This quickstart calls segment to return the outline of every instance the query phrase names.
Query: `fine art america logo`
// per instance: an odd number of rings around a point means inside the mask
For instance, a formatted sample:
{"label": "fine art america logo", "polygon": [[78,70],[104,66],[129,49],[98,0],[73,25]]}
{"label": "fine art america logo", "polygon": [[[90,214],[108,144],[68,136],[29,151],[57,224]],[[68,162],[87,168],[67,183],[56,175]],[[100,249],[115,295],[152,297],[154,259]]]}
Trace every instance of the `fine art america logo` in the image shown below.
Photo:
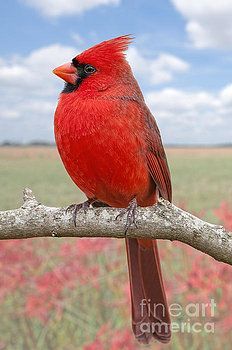
{"label": "fine art america logo", "polygon": [[[215,329],[215,323],[211,321],[215,317],[216,304],[213,298],[209,303],[190,303],[184,306],[177,303],[169,304],[169,313],[172,320],[171,325],[168,325],[167,323],[159,321],[161,319],[165,319],[166,314],[166,310],[164,305],[160,303],[152,305],[150,300],[143,299],[140,304],[141,308],[141,316],[145,317],[148,312],[148,318],[158,321],[151,322],[143,322],[140,324],[140,328],[143,333],[168,333],[170,329],[174,333],[198,333],[202,332],[209,333],[214,333]],[[178,320],[174,321],[178,318]]]}

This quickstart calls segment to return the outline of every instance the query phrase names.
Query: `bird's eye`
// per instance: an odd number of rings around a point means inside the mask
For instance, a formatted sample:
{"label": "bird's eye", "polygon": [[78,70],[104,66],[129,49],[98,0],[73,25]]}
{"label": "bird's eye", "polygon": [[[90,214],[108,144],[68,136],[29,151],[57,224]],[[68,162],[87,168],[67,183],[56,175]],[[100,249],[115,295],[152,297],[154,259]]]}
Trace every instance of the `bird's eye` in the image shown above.
{"label": "bird's eye", "polygon": [[96,72],[96,68],[88,64],[89,65],[85,65],[84,70],[85,73],[87,74],[91,74],[95,72]]}

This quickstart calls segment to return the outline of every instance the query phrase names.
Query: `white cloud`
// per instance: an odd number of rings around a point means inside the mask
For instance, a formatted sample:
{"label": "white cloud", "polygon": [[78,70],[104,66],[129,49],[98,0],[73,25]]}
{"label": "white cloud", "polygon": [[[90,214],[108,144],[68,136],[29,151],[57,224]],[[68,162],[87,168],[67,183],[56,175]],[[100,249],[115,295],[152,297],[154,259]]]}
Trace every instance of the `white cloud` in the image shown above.
{"label": "white cloud", "polygon": [[18,141],[25,141],[29,139],[51,139],[52,135],[53,115],[59,91],[61,90],[63,83],[52,74],[52,69],[61,64],[67,61],[68,57],[72,57],[77,54],[77,50],[71,47],[67,47],[57,44],[46,47],[43,47],[32,52],[26,57],[19,56],[0,60],[0,78],[1,82],[0,91],[1,97],[0,109],[1,131],[1,140],[7,139],[14,139]]}
{"label": "white cloud", "polygon": [[188,63],[181,59],[175,56],[168,54],[164,53],[160,54],[157,58],[147,58],[141,55],[139,51],[136,47],[130,47],[128,51],[128,60],[138,77],[140,77],[146,80],[150,83],[155,85],[156,84],[165,83],[171,81],[173,78],[174,73],[181,73],[187,71],[189,67]]}
{"label": "white cloud", "polygon": [[[41,94],[43,92],[47,94],[53,91],[55,77],[54,79],[51,72],[54,67],[67,61],[67,57],[72,57],[77,54],[77,50],[71,47],[67,47],[57,44],[55,44],[50,46],[41,48],[32,52],[26,57],[19,56],[0,61],[0,78],[2,83],[2,87],[7,85],[14,89],[27,88],[31,87],[34,90],[28,90],[28,93],[34,93],[39,90]],[[41,92],[42,86],[46,86],[46,93],[44,87]]]}
{"label": "white cloud", "polygon": [[179,0],[171,0],[176,8],[187,20],[186,30],[193,44],[198,48],[225,48],[232,47],[232,0],[197,0],[193,1]]}
{"label": "white cloud", "polygon": [[146,94],[146,100],[151,109],[162,127],[165,139],[169,142],[211,143],[230,142],[232,139],[232,130],[230,126],[232,119],[232,83],[216,93],[211,93],[204,91],[186,92],[182,90],[171,88],[167,88],[157,91],[152,91]]}
{"label": "white cloud", "polygon": [[197,108],[197,110],[207,108],[207,109],[212,108],[214,109],[220,106],[220,101],[216,95],[215,96],[204,91],[196,92],[184,92],[184,91],[172,88],[166,88],[162,90],[157,92],[151,92],[147,94],[147,99],[150,104],[154,104],[157,108],[162,110],[162,112],[167,111],[173,113],[184,112],[190,112],[188,111],[194,112]]}
{"label": "white cloud", "polygon": [[86,11],[99,6],[104,5],[118,5],[121,0],[21,0],[26,4],[40,11],[43,15],[51,17],[57,17],[67,15],[73,15],[80,14]]}
{"label": "white cloud", "polygon": [[223,105],[232,107],[232,85],[229,85],[227,86],[222,90],[220,94],[220,98],[223,103]]}

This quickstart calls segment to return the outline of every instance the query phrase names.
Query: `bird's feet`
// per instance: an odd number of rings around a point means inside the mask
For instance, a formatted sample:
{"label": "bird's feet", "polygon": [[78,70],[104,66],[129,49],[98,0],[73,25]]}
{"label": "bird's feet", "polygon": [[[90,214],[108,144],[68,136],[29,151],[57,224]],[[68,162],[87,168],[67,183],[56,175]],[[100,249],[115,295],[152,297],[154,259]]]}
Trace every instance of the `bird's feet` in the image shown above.
{"label": "bird's feet", "polygon": [[88,200],[82,203],[78,204],[73,204],[69,205],[66,209],[66,213],[71,212],[72,212],[73,220],[75,226],[76,228],[77,213],[81,210],[83,210],[85,214],[86,213],[90,206],[94,201],[90,199],[88,199]]}
{"label": "bird's feet", "polygon": [[133,198],[129,204],[129,206],[125,209],[122,210],[118,216],[117,214],[116,220],[117,220],[122,217],[126,214],[127,215],[125,229],[125,234],[126,236],[127,232],[131,225],[133,225],[137,228],[136,218],[137,210],[138,205],[137,204],[136,198]]}

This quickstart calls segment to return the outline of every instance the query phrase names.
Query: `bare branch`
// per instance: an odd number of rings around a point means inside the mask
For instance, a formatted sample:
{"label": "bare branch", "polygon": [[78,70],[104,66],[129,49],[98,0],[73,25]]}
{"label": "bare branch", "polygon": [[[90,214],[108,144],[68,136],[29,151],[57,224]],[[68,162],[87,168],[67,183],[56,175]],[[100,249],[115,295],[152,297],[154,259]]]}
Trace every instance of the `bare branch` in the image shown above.
{"label": "bare branch", "polygon": [[[124,221],[115,219],[119,213],[119,209],[109,208],[91,208],[86,214],[82,211],[78,212],[77,227],[74,226],[71,212],[66,214],[65,208],[48,207],[41,204],[37,201],[31,190],[25,188],[23,197],[24,201],[22,208],[0,212],[0,239],[17,239],[37,237],[104,237],[125,238],[124,229]],[[170,203],[162,199],[160,199],[157,205],[145,208],[139,208],[137,220],[138,228],[132,228],[127,232],[127,237],[134,238],[145,238],[175,240],[185,243],[211,256],[217,260],[232,265],[232,232],[228,232],[221,226],[210,224],[184,211]]]}

